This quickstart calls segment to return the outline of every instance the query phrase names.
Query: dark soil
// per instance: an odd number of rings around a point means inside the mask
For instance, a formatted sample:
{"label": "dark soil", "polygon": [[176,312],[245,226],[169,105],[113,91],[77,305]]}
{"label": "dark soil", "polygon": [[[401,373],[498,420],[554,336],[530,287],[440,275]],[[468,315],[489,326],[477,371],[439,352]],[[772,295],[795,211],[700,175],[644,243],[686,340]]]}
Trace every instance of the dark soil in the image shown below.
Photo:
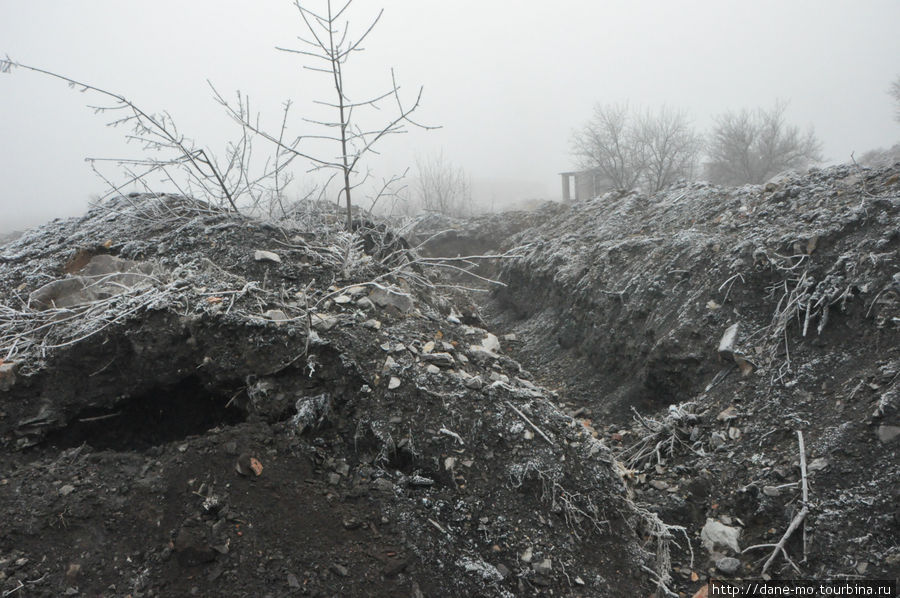
{"label": "dark soil", "polygon": [[[642,567],[656,567],[653,553],[642,544],[647,523],[632,503],[610,453],[581,423],[559,411],[556,397],[530,382],[530,374],[491,343],[487,331],[460,322],[450,301],[436,294],[412,253],[381,250],[396,240],[377,228],[348,234],[323,224],[314,234],[286,223],[268,224],[232,216],[180,197],[135,196],[116,199],[92,209],[84,218],[48,224],[0,250],[0,356],[0,438],[4,457],[0,464],[0,589],[12,596],[490,596],[647,594],[652,585]],[[153,274],[133,281],[131,271],[110,275],[131,282],[114,285],[85,273],[94,256],[108,253]],[[49,281],[74,279],[103,293],[64,295],[67,285],[44,287]],[[28,296],[42,287],[51,307],[30,307]]]}

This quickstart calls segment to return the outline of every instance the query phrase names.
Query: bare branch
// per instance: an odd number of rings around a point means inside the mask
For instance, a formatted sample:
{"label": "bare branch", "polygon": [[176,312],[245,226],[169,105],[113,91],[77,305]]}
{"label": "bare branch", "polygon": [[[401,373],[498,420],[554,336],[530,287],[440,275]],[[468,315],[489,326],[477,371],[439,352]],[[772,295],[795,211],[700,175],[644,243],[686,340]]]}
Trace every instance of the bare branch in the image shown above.
{"label": "bare branch", "polygon": [[809,164],[822,160],[821,145],[812,129],[802,133],[798,127],[789,125],[784,121],[788,102],[779,100],[769,109],[758,109],[754,111],[727,112],[718,116],[708,143],[708,156],[707,175],[714,183],[734,185],[747,184],[762,184],[778,173],[805,167]]}

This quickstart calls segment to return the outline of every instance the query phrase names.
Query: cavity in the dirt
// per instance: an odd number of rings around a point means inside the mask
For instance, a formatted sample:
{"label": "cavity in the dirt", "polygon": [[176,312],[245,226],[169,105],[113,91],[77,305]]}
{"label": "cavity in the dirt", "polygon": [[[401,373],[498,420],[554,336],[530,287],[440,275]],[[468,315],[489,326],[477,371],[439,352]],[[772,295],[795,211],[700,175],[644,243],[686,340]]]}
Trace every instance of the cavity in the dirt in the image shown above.
{"label": "cavity in the dirt", "polygon": [[234,425],[246,420],[246,413],[229,402],[231,395],[214,393],[204,387],[197,378],[189,377],[175,385],[155,388],[144,394],[121,399],[117,405],[110,409],[85,409],[70,420],[70,425],[48,436],[48,444],[64,448],[74,447],[85,443],[98,450],[142,451],[158,445],[180,440],[192,435],[200,435],[217,426],[224,425]]}

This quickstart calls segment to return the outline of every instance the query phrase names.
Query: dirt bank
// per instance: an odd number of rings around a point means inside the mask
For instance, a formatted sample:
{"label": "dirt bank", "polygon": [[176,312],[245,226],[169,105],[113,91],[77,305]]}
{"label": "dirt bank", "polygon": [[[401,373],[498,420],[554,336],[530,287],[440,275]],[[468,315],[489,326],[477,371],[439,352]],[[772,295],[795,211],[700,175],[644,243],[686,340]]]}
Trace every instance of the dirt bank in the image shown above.
{"label": "dirt bank", "polygon": [[0,588],[11,595],[26,596],[580,596],[648,594],[657,583],[649,570],[666,579],[667,528],[633,503],[612,453],[586,426],[558,409],[558,398],[536,384],[489,331],[471,326],[431,281],[427,265],[384,230],[364,225],[351,235],[328,224],[266,223],[227,214],[181,197],[140,195],[118,198],[95,207],[83,218],[47,224],[0,248],[0,508],[5,525],[0,541]]}
{"label": "dirt bank", "polygon": [[[500,278],[504,284],[482,308],[492,326],[515,337],[515,354],[546,385],[557,390],[568,413],[591,420],[631,472],[634,495],[666,521],[688,527],[703,573],[755,578],[792,521],[800,517],[802,529],[787,538],[786,549],[795,569],[778,553],[765,573],[781,577],[896,577],[900,571],[898,499],[900,495],[898,389],[900,377],[900,165],[874,170],[843,166],[788,175],[766,185],[724,189],[700,183],[684,184],[653,196],[613,194],[578,204],[498,244],[498,251],[520,246],[521,259],[505,260]],[[725,525],[739,540],[730,546],[701,547],[701,529]],[[690,594],[692,571],[683,552],[675,565],[681,577],[679,589]],[[808,498],[804,505],[797,431],[804,435]]]}

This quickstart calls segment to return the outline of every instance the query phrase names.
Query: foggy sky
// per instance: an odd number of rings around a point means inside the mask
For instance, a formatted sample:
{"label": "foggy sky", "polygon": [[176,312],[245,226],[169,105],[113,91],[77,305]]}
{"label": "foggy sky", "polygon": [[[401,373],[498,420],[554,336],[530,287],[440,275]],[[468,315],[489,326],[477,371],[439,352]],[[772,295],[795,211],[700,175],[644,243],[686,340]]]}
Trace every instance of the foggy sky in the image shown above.
{"label": "foggy sky", "polygon": [[[558,172],[574,167],[569,144],[572,132],[590,118],[593,104],[623,102],[654,108],[662,104],[687,110],[699,130],[707,130],[713,116],[724,110],[770,106],[779,98],[791,101],[786,117],[795,125],[814,126],[830,163],[900,141],[900,128],[886,90],[900,71],[900,4],[897,0],[643,1],[356,0],[351,24],[365,22],[382,5],[385,15],[366,43],[367,52],[355,55],[346,75],[349,94],[358,98],[389,89],[391,66],[410,101],[421,84],[425,89],[417,120],[443,126],[438,131],[416,131],[389,139],[372,165],[375,177],[389,176],[413,165],[416,156],[439,152],[475,179],[476,200],[501,202],[513,197],[559,199]],[[311,100],[331,98],[327,81],[302,69],[303,59],[274,50],[274,45],[297,47],[296,36],[304,32],[289,0],[157,0],[148,3],[117,0],[0,0],[0,54],[123,94],[147,111],[169,110],[184,133],[218,152],[236,131],[211,98],[207,78],[228,96],[238,89],[250,95],[265,124],[276,130],[283,100],[295,100],[294,134],[310,131],[298,118],[315,112]],[[90,196],[104,192],[104,185],[90,171],[83,157],[139,156],[137,148],[123,142],[124,129],[110,129],[84,105],[99,100],[41,76],[20,69],[0,79],[0,232],[83,211]]]}

